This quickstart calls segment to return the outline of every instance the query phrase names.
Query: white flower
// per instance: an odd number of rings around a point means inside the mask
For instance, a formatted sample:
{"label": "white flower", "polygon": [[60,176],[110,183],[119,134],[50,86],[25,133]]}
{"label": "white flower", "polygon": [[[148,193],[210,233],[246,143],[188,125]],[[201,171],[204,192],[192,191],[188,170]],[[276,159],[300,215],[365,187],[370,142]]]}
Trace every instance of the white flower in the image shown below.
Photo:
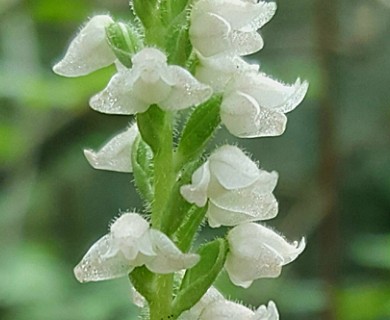
{"label": "white flower", "polygon": [[265,320],[278,320],[279,318],[278,312],[274,303],[270,301],[267,307],[263,305],[254,311],[238,303],[226,300],[218,300],[210,304],[209,304],[201,314],[199,320]]}
{"label": "white flower", "polygon": [[105,29],[114,22],[110,16],[106,15],[98,15],[91,18],[72,41],[63,59],[52,68],[54,72],[60,75],[68,77],[75,77],[85,75],[111,64],[116,60],[116,58],[109,45],[106,39],[106,33]]}
{"label": "white flower", "polygon": [[200,0],[194,4],[191,14],[191,23],[189,31],[191,41],[195,49],[201,53],[204,57],[208,57],[219,54],[229,54],[246,55],[259,51],[263,46],[263,41],[257,30],[269,21],[274,15],[276,8],[275,3],[260,2],[243,0]]}
{"label": "white flower", "polygon": [[125,131],[115,136],[96,152],[90,149],[85,149],[84,154],[86,158],[92,167],[96,169],[123,172],[132,172],[131,153],[134,142],[138,134],[138,128],[136,124],[134,124]]}
{"label": "white flower", "polygon": [[300,242],[289,243],[283,237],[272,230],[260,224],[250,223],[246,223],[233,228],[228,234],[227,238],[229,243],[229,251],[225,265],[225,268],[232,282],[236,285],[246,288],[250,286],[254,280],[266,277],[276,277],[280,275],[282,267],[296,259],[305,247],[305,241],[303,237]]}
{"label": "white flower", "polygon": [[154,48],[145,48],[132,57],[133,66],[130,70],[120,66],[118,71],[112,78],[107,87],[90,99],[90,106],[97,111],[110,114],[133,114],[144,112],[153,104],[157,104],[163,109],[167,111],[179,110],[199,104],[205,101],[211,96],[212,92],[210,87],[199,82],[186,70],[178,66],[167,65],[167,58],[165,54]]}
{"label": "white flower", "polygon": [[278,204],[272,192],[276,185],[278,176],[276,172],[267,172],[258,168],[256,164],[237,147],[226,145],[217,149],[201,167],[196,170],[192,176],[192,185],[181,186],[181,194],[188,202],[193,203],[200,207],[205,206],[209,198],[207,215],[208,221],[211,227],[217,227],[221,225],[231,226],[250,221],[256,221],[270,219],[276,216],[278,209]]}
{"label": "white flower", "polygon": [[261,73],[253,72],[248,72],[237,75],[226,88],[221,107],[221,121],[234,136],[246,138],[281,135],[285,130],[287,120],[285,113],[290,112],[301,103],[308,89],[308,83],[304,81],[303,84],[298,78],[294,85],[286,85],[272,79]]}
{"label": "white flower", "polygon": [[220,300],[224,300],[223,296],[215,287],[211,286],[207,291],[205,294],[191,309],[184,312],[179,316],[178,320],[199,320],[200,315],[207,306],[213,302]]}
{"label": "white flower", "polygon": [[151,229],[148,222],[136,213],[125,213],[116,220],[110,227],[110,232],[98,240],[88,251],[79,264],[75,267],[74,272],[77,279],[81,282],[98,281],[117,278],[128,275],[135,267],[144,265],[153,272],[158,273],[170,273],[194,266],[199,260],[199,256],[195,254],[183,254],[166,235],[157,230]]}

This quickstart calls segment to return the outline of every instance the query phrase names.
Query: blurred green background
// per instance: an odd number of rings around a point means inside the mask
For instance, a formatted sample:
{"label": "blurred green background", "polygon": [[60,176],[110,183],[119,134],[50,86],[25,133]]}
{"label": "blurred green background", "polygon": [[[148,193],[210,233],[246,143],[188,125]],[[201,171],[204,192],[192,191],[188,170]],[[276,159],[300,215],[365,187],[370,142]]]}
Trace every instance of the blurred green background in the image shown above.
{"label": "blurred green background", "polygon": [[[258,59],[264,72],[286,82],[293,82],[297,76],[310,81],[309,93],[300,107],[289,115],[288,127],[283,137],[246,140],[236,140],[222,128],[215,141],[237,143],[249,150],[265,169],[279,171],[280,178],[276,193],[280,206],[279,217],[267,223],[285,234],[291,240],[306,235],[308,242],[307,249],[297,261],[285,268],[280,278],[259,280],[248,291],[234,287],[223,273],[218,280],[218,288],[232,298],[256,306],[272,299],[276,301],[283,319],[300,320],[381,320],[390,319],[390,39],[390,0],[278,0],[279,9],[275,17],[262,31],[266,44],[264,49],[251,59]],[[41,0],[0,0],[0,320],[103,320],[136,319],[138,310],[130,304],[130,286],[126,279],[81,285],[73,278],[72,269],[92,243],[107,231],[107,223],[122,210],[143,208],[131,183],[132,175],[92,170],[81,153],[84,147],[96,148],[111,136],[125,127],[132,118],[97,114],[88,107],[88,98],[104,87],[115,69],[109,67],[84,78],[67,79],[54,75],[50,68],[63,54],[70,40],[82,23],[93,14],[110,12],[116,18],[126,20],[129,12],[127,0],[71,0],[63,1]],[[216,232],[205,228],[203,237],[214,237]]]}

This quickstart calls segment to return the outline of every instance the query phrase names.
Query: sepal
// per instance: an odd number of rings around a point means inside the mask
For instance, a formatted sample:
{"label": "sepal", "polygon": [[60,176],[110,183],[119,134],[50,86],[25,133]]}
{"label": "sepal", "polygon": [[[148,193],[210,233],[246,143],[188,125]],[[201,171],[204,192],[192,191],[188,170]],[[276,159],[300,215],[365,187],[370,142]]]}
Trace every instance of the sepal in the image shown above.
{"label": "sepal", "polygon": [[131,157],[134,142],[139,132],[136,124],[134,124],[125,131],[115,136],[97,151],[90,149],[84,149],[84,155],[91,166],[96,169],[123,172],[133,172],[133,167]]}
{"label": "sepal", "polygon": [[85,75],[114,63],[116,58],[107,41],[105,28],[114,22],[110,16],[106,15],[98,15],[91,18],[80,31],[72,41],[69,46],[64,58],[53,67],[53,71],[57,74],[67,77],[76,77]]}
{"label": "sepal", "polygon": [[152,26],[155,20],[156,13],[158,4],[159,1],[155,0],[147,0],[149,1],[141,0],[134,0],[129,2],[135,14],[140,20],[145,28],[148,28]]}

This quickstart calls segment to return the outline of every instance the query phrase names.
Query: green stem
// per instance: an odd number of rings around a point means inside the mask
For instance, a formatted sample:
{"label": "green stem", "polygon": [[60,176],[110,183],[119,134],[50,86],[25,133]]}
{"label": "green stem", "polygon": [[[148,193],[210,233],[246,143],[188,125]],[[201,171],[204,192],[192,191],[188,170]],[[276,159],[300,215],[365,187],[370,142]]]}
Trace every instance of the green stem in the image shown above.
{"label": "green stem", "polygon": [[157,287],[157,291],[154,299],[149,303],[150,311],[150,320],[168,320],[175,319],[172,316],[172,300],[173,294],[172,296],[173,282],[173,274],[169,274],[167,275],[158,275],[156,281]]}
{"label": "green stem", "polygon": [[163,129],[160,136],[160,145],[154,156],[154,178],[155,194],[154,201],[152,204],[152,226],[156,229],[161,229],[161,223],[167,202],[170,196],[174,182],[173,159],[173,138],[172,119],[172,115],[166,112]]}

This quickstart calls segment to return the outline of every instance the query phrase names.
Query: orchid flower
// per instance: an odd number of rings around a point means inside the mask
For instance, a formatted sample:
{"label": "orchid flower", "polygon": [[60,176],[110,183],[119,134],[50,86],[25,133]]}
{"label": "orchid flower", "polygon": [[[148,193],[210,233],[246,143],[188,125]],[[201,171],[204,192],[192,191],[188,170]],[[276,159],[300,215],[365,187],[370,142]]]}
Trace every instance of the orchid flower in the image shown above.
{"label": "orchid flower", "polygon": [[256,164],[237,147],[228,145],[225,145],[216,150],[202,166],[196,170],[192,176],[192,184],[182,186],[181,191],[182,196],[189,202],[201,207],[205,206],[209,199],[207,215],[210,227],[217,227],[221,225],[231,226],[250,221],[255,221],[271,219],[276,216],[278,209],[278,204],[272,192],[276,185],[278,176],[276,172],[268,172],[258,168]]}
{"label": "orchid flower", "polygon": [[174,272],[194,266],[199,260],[198,255],[182,253],[166,235],[156,229],[151,229],[148,222],[137,213],[124,213],[111,225],[109,233],[105,235],[92,245],[79,264],[75,267],[74,272],[77,279],[81,282],[98,281],[117,278],[128,275],[135,267],[145,265],[151,271],[164,274]]}
{"label": "orchid flower", "polygon": [[250,286],[254,280],[261,278],[276,277],[280,275],[282,267],[296,259],[305,247],[305,240],[303,237],[300,242],[289,243],[283,237],[272,230],[260,224],[252,223],[245,223],[235,227],[229,232],[227,237],[230,250],[226,259],[225,268],[232,282],[236,285],[246,288]]}
{"label": "orchid flower", "polygon": [[239,0],[200,0],[194,4],[191,14],[191,22],[189,31],[192,44],[197,51],[204,57],[208,57],[220,54],[247,55],[259,51],[263,46],[263,38],[256,32],[273,17],[276,9],[275,3],[269,3],[262,1],[258,3],[253,1]]}
{"label": "orchid flower", "polygon": [[232,80],[226,88],[221,106],[221,121],[232,134],[238,137],[247,138],[281,135],[285,130],[287,119],[285,115],[299,105],[305,96],[308,88],[308,83],[299,79],[292,85],[286,85],[270,78],[263,73],[251,72],[239,74]]}
{"label": "orchid flower", "polygon": [[175,111],[191,107],[199,104],[205,101],[211,96],[212,92],[210,87],[199,82],[186,70],[181,67],[167,64],[167,58],[165,54],[159,50],[154,48],[145,48],[132,57],[133,68],[129,69],[120,66],[118,72],[114,75],[106,88],[96,95],[91,98],[90,105],[94,110],[104,113],[113,114],[134,114],[144,112],[153,104],[158,104],[161,109],[168,111]]}

